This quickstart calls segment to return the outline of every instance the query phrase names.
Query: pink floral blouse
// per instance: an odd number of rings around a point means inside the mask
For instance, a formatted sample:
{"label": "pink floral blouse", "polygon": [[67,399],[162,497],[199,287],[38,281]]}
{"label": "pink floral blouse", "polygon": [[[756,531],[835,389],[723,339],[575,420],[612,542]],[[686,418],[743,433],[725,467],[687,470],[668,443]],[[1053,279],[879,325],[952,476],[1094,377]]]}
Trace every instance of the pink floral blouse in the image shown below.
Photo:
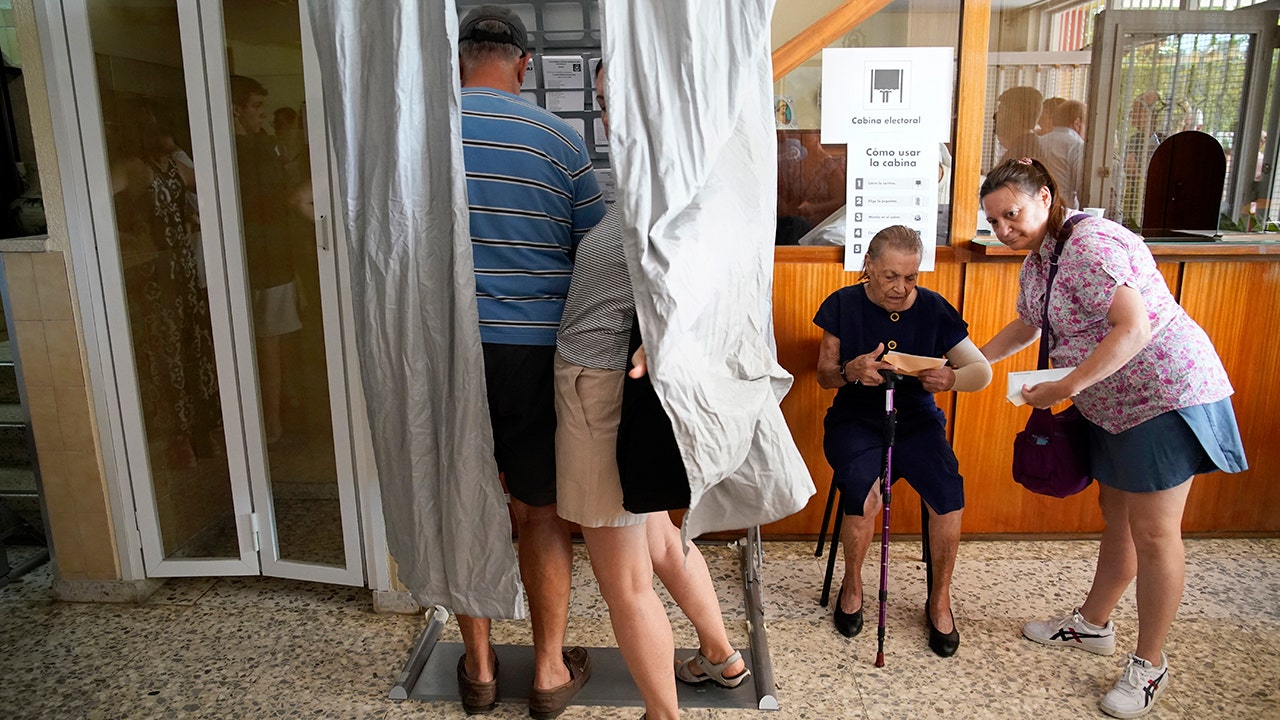
{"label": "pink floral blouse", "polygon": [[[1119,371],[1081,391],[1073,400],[1085,417],[1115,435],[1170,410],[1217,401],[1234,392],[1222,364],[1207,335],[1175,301],[1142,239],[1116,223],[1101,218],[1083,218],[1064,246],[1050,298],[1049,321],[1052,331],[1050,356],[1053,367],[1076,367],[1088,357],[1111,329],[1106,317],[1116,291],[1122,284],[1137,289],[1145,302],[1153,334],[1149,343]],[[1047,236],[1039,252],[1029,254],[1021,268],[1017,311],[1022,322],[1040,328],[1045,282],[1055,241]]]}

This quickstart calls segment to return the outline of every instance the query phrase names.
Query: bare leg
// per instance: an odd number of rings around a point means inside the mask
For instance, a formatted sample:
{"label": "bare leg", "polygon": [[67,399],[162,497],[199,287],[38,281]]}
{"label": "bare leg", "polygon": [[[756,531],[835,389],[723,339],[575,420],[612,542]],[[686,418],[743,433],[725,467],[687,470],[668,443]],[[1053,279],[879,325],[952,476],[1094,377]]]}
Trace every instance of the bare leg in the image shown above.
{"label": "bare leg", "polygon": [[557,516],[555,505],[533,507],[513,498],[510,503],[515,515],[519,536],[518,554],[521,577],[528,595],[535,653],[534,688],[543,690],[555,688],[568,682],[571,678],[562,656],[572,578],[572,548],[568,525]]}
{"label": "bare leg", "polygon": [[274,442],[284,433],[280,413],[282,391],[281,336],[256,337],[258,368],[265,436],[267,442]]}
{"label": "bare leg", "polygon": [[1115,607],[1126,588],[1136,575],[1138,564],[1129,522],[1129,501],[1136,494],[1126,493],[1100,484],[1099,502],[1105,525],[1100,545],[1094,579],[1085,601],[1079,610],[1086,621],[1101,627],[1108,622]]}
{"label": "bare leg", "polygon": [[[700,652],[713,663],[720,664],[736,651],[727,636],[719,603],[704,559],[696,545],[690,543],[687,561],[683,550],[679,529],[672,523],[669,514],[664,511],[649,514],[645,525],[653,568],[678,605],[694,626],[699,638]],[[739,661],[725,668],[724,676],[735,676],[745,669],[745,662]]]}
{"label": "bare leg", "polygon": [[863,608],[865,599],[861,569],[878,523],[878,514],[882,506],[878,480],[872,487],[864,501],[863,514],[859,516],[846,514],[842,525],[841,538],[844,548],[844,559],[845,571],[842,584],[843,591],[837,600],[838,607],[842,612],[851,613]]}
{"label": "bare leg", "polygon": [[601,593],[609,608],[611,621],[618,644],[631,674],[644,699],[646,716],[650,720],[678,719],[678,704],[672,664],[674,656],[674,642],[666,611],[652,584],[653,568],[649,555],[645,525],[623,527],[583,528],[583,534]]}
{"label": "bare leg", "polygon": [[490,642],[490,622],[489,618],[456,615],[464,646],[465,658],[465,670],[468,677],[477,682],[488,682],[494,679],[496,665]]}
{"label": "bare leg", "polygon": [[1129,523],[1137,558],[1137,600],[1139,631],[1137,655],[1159,665],[1164,643],[1179,606],[1184,587],[1185,567],[1185,551],[1181,533],[1181,523],[1186,500],[1192,483],[1188,481],[1176,487],[1157,492],[1133,494],[1128,498]]}
{"label": "bare leg", "polygon": [[950,602],[951,584],[961,531],[961,520],[962,510],[956,510],[939,516],[930,507],[928,511],[929,533],[930,537],[929,550],[933,573],[933,587],[927,610],[936,629],[944,635],[953,631],[954,625]]}

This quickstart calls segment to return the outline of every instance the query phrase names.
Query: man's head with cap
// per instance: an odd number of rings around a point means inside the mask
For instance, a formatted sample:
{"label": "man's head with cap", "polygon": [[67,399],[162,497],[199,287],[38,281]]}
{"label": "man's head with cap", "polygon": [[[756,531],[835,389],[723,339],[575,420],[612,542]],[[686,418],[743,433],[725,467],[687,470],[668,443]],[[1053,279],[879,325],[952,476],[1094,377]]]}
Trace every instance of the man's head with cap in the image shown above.
{"label": "man's head with cap", "polygon": [[515,93],[522,82],[528,48],[528,34],[522,19],[506,6],[487,4],[471,9],[459,25],[459,53],[463,86],[482,85]]}
{"label": "man's head with cap", "polygon": [[522,19],[510,9],[502,5],[486,4],[472,9],[461,22],[459,30],[460,45],[463,41],[512,45],[518,48],[523,56],[528,50],[528,34]]}

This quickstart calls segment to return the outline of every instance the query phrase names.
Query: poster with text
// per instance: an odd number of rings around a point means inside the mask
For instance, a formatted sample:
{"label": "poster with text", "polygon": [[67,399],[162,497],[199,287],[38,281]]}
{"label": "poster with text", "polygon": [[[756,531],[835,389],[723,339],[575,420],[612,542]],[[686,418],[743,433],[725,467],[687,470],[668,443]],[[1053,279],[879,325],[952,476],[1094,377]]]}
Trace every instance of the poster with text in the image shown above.
{"label": "poster with text", "polygon": [[954,76],[954,50],[950,48],[836,48],[823,51],[822,118],[822,143],[847,145],[846,270],[862,270],[867,244],[877,231],[899,223],[919,231],[924,248],[921,270],[932,270],[936,253],[940,164],[939,144],[949,141],[952,121],[952,84]]}
{"label": "poster with text", "polygon": [[929,271],[934,268],[937,235],[939,146],[937,142],[907,142],[885,135],[878,141],[872,138],[865,147],[850,145],[847,170],[846,244],[845,267],[847,271],[862,270],[868,242],[878,231],[893,225],[903,225],[919,232],[923,247],[920,270]]}

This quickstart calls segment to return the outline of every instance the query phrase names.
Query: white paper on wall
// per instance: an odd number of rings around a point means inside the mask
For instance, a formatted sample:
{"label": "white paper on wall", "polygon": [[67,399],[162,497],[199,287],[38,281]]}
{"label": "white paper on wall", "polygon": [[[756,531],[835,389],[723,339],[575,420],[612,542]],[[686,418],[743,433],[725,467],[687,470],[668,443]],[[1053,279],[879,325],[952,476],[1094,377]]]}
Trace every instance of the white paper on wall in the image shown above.
{"label": "white paper on wall", "polygon": [[543,85],[547,90],[568,89],[581,89],[585,87],[584,59],[581,55],[559,56],[548,56],[542,56]]}

